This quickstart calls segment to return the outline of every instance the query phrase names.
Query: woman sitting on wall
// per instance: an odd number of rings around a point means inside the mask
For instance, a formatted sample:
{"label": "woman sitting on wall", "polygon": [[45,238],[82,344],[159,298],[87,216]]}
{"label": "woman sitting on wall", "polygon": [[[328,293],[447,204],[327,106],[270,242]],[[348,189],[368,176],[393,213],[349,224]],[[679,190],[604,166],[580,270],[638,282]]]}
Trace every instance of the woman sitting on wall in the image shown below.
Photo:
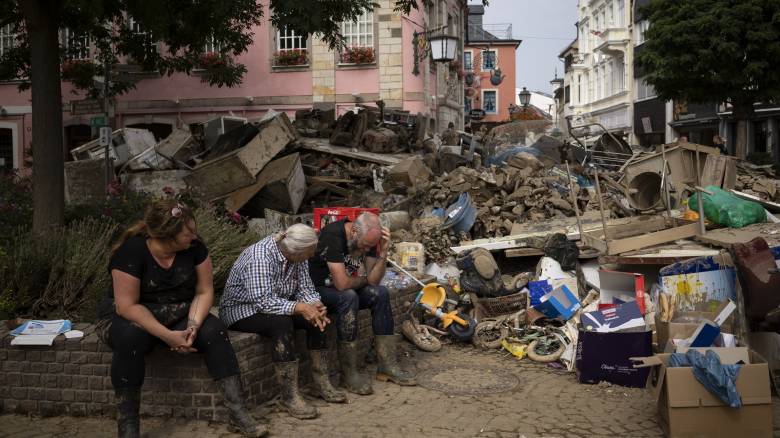
{"label": "woman sitting on wall", "polygon": [[109,266],[113,286],[101,304],[99,312],[98,335],[113,351],[111,376],[116,395],[118,435],[122,437],[138,437],[140,433],[139,413],[141,388],[144,380],[145,362],[144,355],[157,344],[164,343],[173,351],[182,354],[197,352],[204,354],[208,370],[224,397],[229,413],[231,430],[252,437],[267,435],[265,428],[257,424],[246,407],[235,353],[229,341],[227,330],[220,320],[209,313],[214,300],[212,263],[205,245],[197,236],[194,215],[190,209],[174,200],[159,200],[148,206],[143,220],[130,227],[114,246]]}

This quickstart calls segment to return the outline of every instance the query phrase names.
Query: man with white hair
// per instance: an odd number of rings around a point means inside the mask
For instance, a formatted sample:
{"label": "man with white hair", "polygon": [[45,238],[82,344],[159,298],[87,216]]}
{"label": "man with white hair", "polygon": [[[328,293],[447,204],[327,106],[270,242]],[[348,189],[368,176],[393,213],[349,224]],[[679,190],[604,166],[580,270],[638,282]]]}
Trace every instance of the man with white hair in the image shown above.
{"label": "man with white hair", "polygon": [[358,332],[357,315],[359,309],[371,309],[373,330],[375,337],[378,360],[377,379],[385,381],[389,380],[400,385],[416,385],[414,378],[399,368],[396,355],[398,337],[394,335],[394,323],[388,288],[379,285],[385,273],[387,256],[390,240],[390,231],[381,226],[377,215],[366,212],[357,217],[354,223],[346,219],[331,223],[321,230],[316,255],[309,262],[311,278],[324,303],[330,311],[336,313],[337,337],[339,341],[339,355],[344,385],[348,391],[362,395],[373,393],[369,377],[357,370],[357,342]]}
{"label": "man with white hair", "polygon": [[232,267],[220,304],[220,317],[230,330],[255,333],[270,337],[273,342],[272,355],[282,392],[282,406],[293,416],[300,419],[315,418],[318,414],[316,408],[307,403],[298,390],[298,364],[294,343],[294,329],[303,329],[307,330],[307,346],[311,353],[313,381],[320,396],[329,403],[346,403],[346,395],[333,387],[329,379],[325,328],[329,321],[326,310],[310,278],[307,260],[314,255],[318,240],[316,232],[307,225],[297,224],[290,227],[284,232],[269,236],[245,249]]}

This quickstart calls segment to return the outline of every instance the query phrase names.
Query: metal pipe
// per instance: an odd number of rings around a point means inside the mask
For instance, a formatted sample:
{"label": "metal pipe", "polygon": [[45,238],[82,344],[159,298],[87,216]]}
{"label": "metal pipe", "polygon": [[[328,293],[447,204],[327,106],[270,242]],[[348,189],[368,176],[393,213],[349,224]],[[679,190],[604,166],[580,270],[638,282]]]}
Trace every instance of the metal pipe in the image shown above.
{"label": "metal pipe", "polygon": [[407,271],[392,260],[388,258],[387,261],[390,263],[395,267],[412,279],[421,286],[423,287],[427,286]]}
{"label": "metal pipe", "polygon": [[671,217],[671,205],[669,189],[668,184],[669,186],[667,167],[668,167],[668,163],[666,159],[665,150],[665,145],[661,145],[662,158],[663,162],[663,183],[664,187],[663,188],[665,196],[667,212],[668,217]]}
{"label": "metal pipe", "polygon": [[608,250],[609,244],[609,239],[607,231],[607,223],[603,203],[602,194],[599,181],[598,170],[594,167],[595,182],[598,200],[605,240],[607,248]]}
{"label": "metal pipe", "polygon": [[579,239],[582,239],[583,232],[581,220],[579,212],[579,208],[577,202],[576,195],[574,194],[573,185],[571,178],[569,163],[570,162],[566,161],[566,166],[567,178],[569,185],[570,191],[570,195],[572,199],[572,202],[577,222],[579,234]]}
{"label": "metal pipe", "polygon": [[697,143],[695,148],[696,158],[696,176],[697,184],[698,204],[699,215],[700,231],[701,235],[706,235],[706,229],[704,213],[703,202],[703,192],[698,190],[701,186],[700,163],[699,144]]}

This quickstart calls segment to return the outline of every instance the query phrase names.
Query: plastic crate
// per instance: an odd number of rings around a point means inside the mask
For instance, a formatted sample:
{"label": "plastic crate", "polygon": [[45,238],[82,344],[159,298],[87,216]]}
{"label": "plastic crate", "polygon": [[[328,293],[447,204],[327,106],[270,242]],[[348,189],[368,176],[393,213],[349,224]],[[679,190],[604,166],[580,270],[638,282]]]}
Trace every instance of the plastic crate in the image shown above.
{"label": "plastic crate", "polygon": [[362,212],[369,212],[378,215],[380,214],[380,210],[376,208],[344,207],[331,207],[327,208],[317,208],[313,209],[313,226],[318,232],[325,226],[333,222],[346,218],[353,222]]}

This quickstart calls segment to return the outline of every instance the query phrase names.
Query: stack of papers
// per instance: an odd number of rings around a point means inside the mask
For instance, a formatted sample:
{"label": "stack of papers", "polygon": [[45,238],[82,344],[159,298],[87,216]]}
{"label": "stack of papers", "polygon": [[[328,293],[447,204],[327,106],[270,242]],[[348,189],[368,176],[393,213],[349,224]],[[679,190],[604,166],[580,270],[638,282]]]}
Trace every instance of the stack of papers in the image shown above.
{"label": "stack of papers", "polygon": [[14,338],[10,345],[46,345],[51,346],[55,338],[60,334],[64,333],[67,338],[79,337],[83,336],[83,332],[71,330],[72,323],[68,320],[52,320],[48,321],[36,320],[32,320],[26,322],[15,329],[10,333]]}

